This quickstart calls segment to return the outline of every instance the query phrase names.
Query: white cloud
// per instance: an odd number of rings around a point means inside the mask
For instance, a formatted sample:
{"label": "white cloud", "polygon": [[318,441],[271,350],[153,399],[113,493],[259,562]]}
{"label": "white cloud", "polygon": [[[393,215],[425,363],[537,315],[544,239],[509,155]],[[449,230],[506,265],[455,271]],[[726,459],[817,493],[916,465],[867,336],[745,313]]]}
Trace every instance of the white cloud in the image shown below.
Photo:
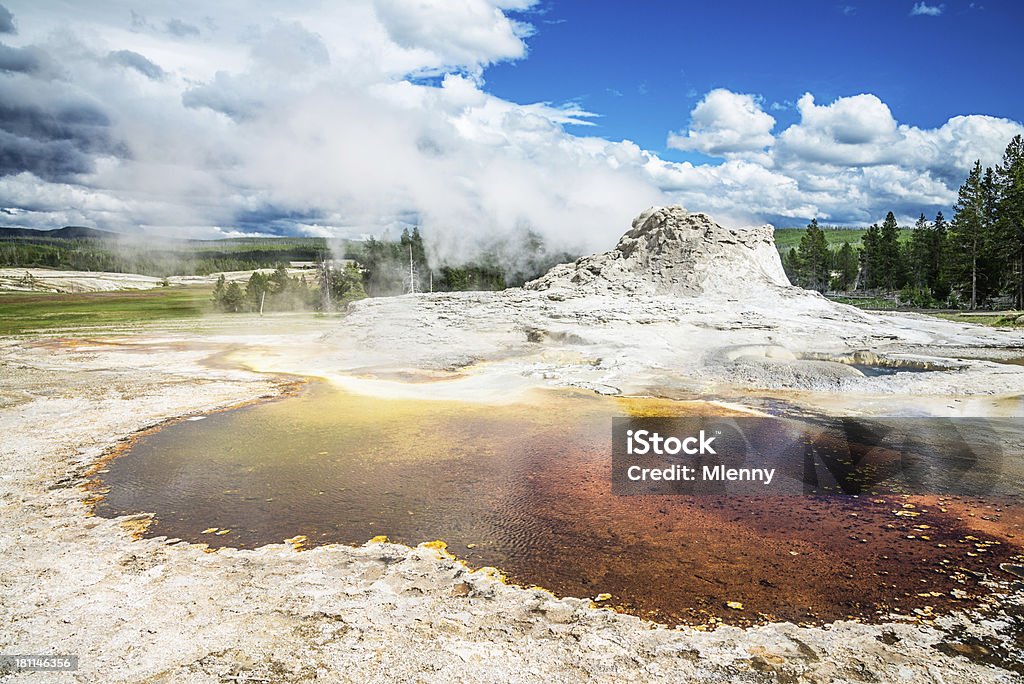
{"label": "white cloud", "polygon": [[1017,122],[1002,118],[980,115],[955,116],[937,129],[925,130],[909,127],[900,127],[905,136],[901,148],[910,160],[909,164],[945,174],[959,185],[966,170],[979,158],[985,166],[994,166],[999,163],[1007,144],[1015,135],[1024,134],[1024,126]]}
{"label": "white cloud", "polygon": [[797,102],[802,120],[780,133],[773,151],[775,166],[794,170],[835,167],[851,169],[890,165],[933,174],[957,185],[976,158],[988,166],[998,163],[1007,142],[1024,129],[1018,122],[982,115],[956,116],[937,129],[923,129],[898,123],[887,106],[875,96],[866,94],[840,98],[828,105],[815,105],[813,96],[806,94]]}
{"label": "white cloud", "polygon": [[799,124],[789,127],[779,136],[778,153],[784,157],[796,157],[808,161],[849,165],[869,165],[882,162],[890,155],[891,145],[897,137],[897,124],[888,107],[874,95],[865,94],[841,98],[828,105],[816,105],[812,94],[806,93],[796,102],[801,118]]}
{"label": "white cloud", "polygon": [[[90,156],[93,167],[72,181],[58,178],[0,184],[0,206],[29,208],[18,220],[48,227],[65,221],[125,230],[145,225],[169,234],[218,235],[262,229],[357,235],[376,233],[407,220],[419,222],[443,258],[472,247],[476,238],[532,228],[545,232],[554,242],[599,247],[615,239],[639,208],[666,200],[638,165],[642,155],[636,145],[568,134],[564,126],[586,126],[594,115],[577,106],[546,103],[516,104],[483,91],[477,70],[483,64],[524,53],[517,25],[502,19],[506,1],[468,4],[471,11],[434,15],[435,26],[398,44],[370,1],[331,6],[324,17],[307,8],[251,18],[244,28],[230,30],[227,15],[201,21],[202,12],[173,8],[204,28],[200,36],[188,35],[207,56],[204,66],[163,50],[169,38],[162,28],[120,31],[109,17],[92,17],[91,31],[51,38],[44,30],[24,39],[51,53],[68,71],[68,79],[50,90],[91,94],[111,120],[104,130],[126,153]],[[106,56],[125,45],[164,75],[158,80],[109,62]],[[169,7],[149,6],[146,26],[163,27],[172,15]],[[447,69],[439,84],[427,85],[405,75]],[[59,20],[14,8],[22,24]],[[25,100],[24,91],[0,92],[5,101]],[[477,35],[513,36],[514,42],[471,38]],[[25,80],[27,92],[41,92],[39,84]],[[116,209],[99,201],[117,200]],[[445,29],[452,41],[439,41]],[[397,11],[392,2],[381,13]],[[225,68],[210,70],[211,61]]]}
{"label": "white cloud", "polygon": [[798,219],[813,216],[840,223],[872,222],[889,210],[907,216],[951,207],[967,169],[978,158],[986,165],[997,164],[1008,141],[1015,135],[1024,133],[1024,127],[1019,122],[979,115],[953,117],[937,129],[923,129],[898,123],[887,106],[877,97],[868,93],[843,98],[818,106],[809,92],[796,102],[801,119],[778,134],[762,154],[749,154],[741,161],[734,152],[717,151],[728,162],[715,166],[652,164],[654,178],[665,190],[682,198],[687,205],[747,215]]}
{"label": "white cloud", "polygon": [[533,32],[530,26],[509,18],[503,10],[528,8],[535,0],[462,0],[458,3],[447,0],[378,0],[376,4],[377,14],[393,41],[402,47],[429,51],[438,57],[438,61],[446,65],[462,65],[474,71],[498,61],[521,58],[526,54],[526,45],[522,40]]}
{"label": "white cloud", "polygon": [[706,94],[691,112],[689,131],[669,133],[667,144],[670,148],[686,151],[696,151],[716,156],[759,151],[773,143],[771,132],[776,120],[761,109],[760,105],[753,95],[734,93],[725,89],[715,89]]}
{"label": "white cloud", "polygon": [[891,136],[896,124],[888,107],[874,95],[864,94],[841,98],[830,104],[821,106],[815,104],[813,95],[806,93],[796,103],[801,116],[801,122],[804,127],[817,129],[827,135],[838,144],[861,144],[883,140]]}
{"label": "white cloud", "polygon": [[936,5],[929,5],[924,1],[914,3],[910,13],[911,16],[939,16],[943,14],[945,6],[944,4]]}

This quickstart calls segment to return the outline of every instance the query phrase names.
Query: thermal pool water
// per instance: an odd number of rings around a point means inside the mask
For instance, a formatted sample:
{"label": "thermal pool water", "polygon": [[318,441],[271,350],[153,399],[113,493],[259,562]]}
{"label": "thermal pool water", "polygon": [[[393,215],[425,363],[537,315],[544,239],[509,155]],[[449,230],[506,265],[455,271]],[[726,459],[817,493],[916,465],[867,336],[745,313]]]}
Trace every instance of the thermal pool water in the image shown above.
{"label": "thermal pool water", "polygon": [[443,539],[450,551],[472,567],[495,566],[517,584],[542,586],[564,596],[612,595],[605,605],[667,623],[747,623],[778,619],[817,623],[850,616],[872,620],[891,613],[928,616],[947,607],[968,604],[987,591],[978,583],[986,577],[1009,578],[998,566],[1013,559],[1024,536],[1024,508],[1003,498],[902,496],[613,496],[609,484],[612,416],[721,416],[733,413],[719,404],[602,396],[582,391],[534,390],[526,402],[498,406],[446,401],[377,399],[345,392],[315,381],[296,395],[179,422],[141,435],[96,473],[97,513],[107,516],[146,512],[156,516],[145,534],[219,546],[249,548],[305,535],[305,546],[333,543],[360,544],[381,535],[404,545]]}

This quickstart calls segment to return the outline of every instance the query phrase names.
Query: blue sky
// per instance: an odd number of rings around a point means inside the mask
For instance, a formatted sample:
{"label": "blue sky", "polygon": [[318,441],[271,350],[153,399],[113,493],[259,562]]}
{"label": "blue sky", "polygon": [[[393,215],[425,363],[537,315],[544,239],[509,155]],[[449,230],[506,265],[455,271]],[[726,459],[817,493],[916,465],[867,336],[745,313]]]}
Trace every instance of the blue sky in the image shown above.
{"label": "blue sky", "polygon": [[759,95],[781,128],[799,120],[793,103],[805,92],[812,92],[820,102],[862,93],[873,93],[888,105],[899,122],[934,128],[956,115],[980,114],[1024,120],[1024,90],[1019,85],[1019,71],[1024,62],[1024,2],[928,2],[929,8],[942,8],[938,16],[911,13],[916,2],[898,1],[833,3],[819,0],[776,2],[640,2],[627,4],[573,0],[543,3],[537,12],[523,14],[537,29],[529,39],[529,58],[490,67],[485,76],[489,92],[516,101],[574,101],[601,117],[594,119],[598,134],[613,140],[627,138],[670,159],[707,160],[703,155],[682,153],[665,148],[666,132],[684,125],[692,108],[709,89],[720,88]]}
{"label": "blue sky", "polygon": [[348,237],[397,231],[417,223],[438,258],[457,260],[481,243],[534,230],[564,249],[607,249],[649,205],[679,204],[729,225],[804,225],[813,217],[826,224],[859,226],[880,220],[890,210],[908,224],[920,214],[950,213],[960,184],[974,160],[996,165],[1011,137],[1024,133],[1024,99],[1017,72],[1024,61],[1024,7],[1018,3],[902,0],[879,2],[585,2],[578,0],[218,0],[0,0],[0,223],[41,228],[75,224],[125,231],[199,237],[287,234]]}

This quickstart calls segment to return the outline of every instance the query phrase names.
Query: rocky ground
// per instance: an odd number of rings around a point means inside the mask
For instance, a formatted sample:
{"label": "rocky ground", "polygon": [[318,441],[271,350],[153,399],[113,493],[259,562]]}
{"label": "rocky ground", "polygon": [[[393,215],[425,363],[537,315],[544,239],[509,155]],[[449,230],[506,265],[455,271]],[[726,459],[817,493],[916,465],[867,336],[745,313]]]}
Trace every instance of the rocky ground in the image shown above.
{"label": "rocky ground", "polygon": [[[778,623],[749,628],[669,629],[596,607],[588,598],[556,598],[542,590],[508,586],[491,570],[470,571],[433,544],[410,548],[385,543],[297,550],[298,541],[248,550],[208,549],[163,538],[134,539],[146,520],[90,517],[84,475],[110,450],[143,428],[289,391],[298,376],[322,376],[351,390],[389,396],[453,397],[483,401],[511,401],[529,386],[576,386],[604,393],[659,393],[666,396],[707,397],[756,410],[756,398],[780,399],[789,407],[828,412],[1020,415],[1024,368],[995,361],[1021,356],[1022,333],[955,324],[919,316],[868,314],[777,283],[756,283],[757,269],[774,276],[753,260],[741,291],[686,282],[686,298],[652,287],[623,294],[615,285],[576,289],[571,268],[538,290],[412,296],[364,301],[342,320],[296,315],[220,317],[196,324],[160,324],[127,334],[0,339],[0,653],[78,654],[82,665],[76,674],[8,674],[8,681],[155,682],[458,681],[1024,682],[1024,589],[1021,584],[988,582],[993,594],[978,611],[868,624],[843,621],[817,627]],[[644,248],[652,254],[693,246],[694,234],[727,267],[732,250],[757,249],[672,212],[678,223]],[[937,366],[948,370],[867,377],[848,362]],[[591,274],[637,277],[626,263],[598,269]],[[425,375],[439,382],[410,382]]]}
{"label": "rocky ground", "polygon": [[[953,323],[922,314],[872,314],[813,295],[783,293],[768,306],[739,300],[679,299],[668,296],[629,296],[511,290],[498,293],[450,293],[358,301],[345,323],[296,353],[266,348],[241,351],[235,357],[261,369],[327,377],[351,389],[388,395],[465,398],[514,398],[518,390],[534,385],[579,387],[607,394],[657,394],[679,398],[741,399],[754,395],[773,395],[826,412],[895,415],[1020,415],[1024,384],[1024,367],[1004,362],[1024,356],[1024,332]],[[360,380],[359,374],[400,367],[453,375],[452,381],[426,388],[399,382]],[[935,368],[936,372],[867,376],[851,364],[857,362],[891,368]]]}
{"label": "rocky ground", "polygon": [[[671,207],[642,213],[614,250],[556,267],[524,288],[494,293],[441,293],[364,300],[354,304],[345,324],[299,354],[262,353],[250,361],[262,369],[321,375],[364,391],[408,393],[407,387],[355,382],[351,376],[361,369],[410,367],[438,371],[460,371],[463,380],[427,390],[481,397],[511,396],[525,384],[543,383],[592,389],[607,394],[656,392],[688,397],[782,393],[800,403],[833,412],[966,415],[1020,415],[1024,410],[1014,398],[1024,394],[1024,367],[1000,362],[1024,357],[1024,331],[959,324],[919,314],[877,314],[833,302],[814,292],[790,286],[767,228],[739,231],[722,228],[706,216]],[[867,377],[851,363],[897,368],[934,368],[946,371]],[[486,373],[471,372],[480,363],[486,363]]]}
{"label": "rocky ground", "polygon": [[[470,572],[434,548],[371,543],[359,548],[332,546],[301,552],[284,543],[249,551],[222,549],[216,553],[164,539],[131,540],[139,521],[90,518],[80,485],[85,469],[122,438],[172,417],[191,415],[282,391],[292,379],[203,365],[211,353],[247,342],[236,330],[211,330],[197,349],[188,345],[193,333],[153,330],[148,336],[90,342],[4,340],[0,381],[3,474],[0,480],[0,652],[79,654],[83,662],[77,675],[11,675],[11,681],[436,681],[808,681],[1011,682],[1021,675],[989,665],[1015,646],[1009,640],[1024,607],[1019,587],[992,587],[1005,594],[979,615],[948,615],[932,621],[869,625],[841,622],[820,629],[778,623],[744,630],[726,627],[710,632],[658,628],[635,618],[597,609],[587,599],[556,599],[542,591],[508,587],[487,571]],[[320,339],[325,325],[292,322],[259,331],[248,340],[254,347]]]}

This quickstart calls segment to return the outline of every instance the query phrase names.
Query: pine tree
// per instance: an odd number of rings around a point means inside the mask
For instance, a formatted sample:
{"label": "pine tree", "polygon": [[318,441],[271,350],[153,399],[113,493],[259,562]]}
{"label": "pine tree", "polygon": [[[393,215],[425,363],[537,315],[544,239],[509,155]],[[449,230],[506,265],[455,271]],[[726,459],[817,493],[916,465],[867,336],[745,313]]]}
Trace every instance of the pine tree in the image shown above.
{"label": "pine tree", "polygon": [[801,275],[802,285],[807,288],[822,291],[826,290],[829,284],[829,252],[824,234],[819,227],[816,219],[812,219],[801,239],[798,253],[801,265]]}
{"label": "pine tree", "polygon": [[866,232],[862,240],[863,245],[861,251],[861,276],[865,289],[874,289],[880,287],[882,283],[883,270],[881,256],[881,228],[876,224],[872,224]]}
{"label": "pine tree", "polygon": [[849,242],[844,242],[834,257],[835,269],[838,273],[835,283],[835,289],[846,291],[851,289],[855,285],[859,268],[858,257]]}
{"label": "pine tree", "polygon": [[226,287],[226,280],[223,273],[218,276],[212,295],[212,300],[214,304],[218,309],[224,309],[223,303]]}
{"label": "pine tree", "polygon": [[995,252],[1016,309],[1024,308],[1024,138],[1018,134],[1011,141],[1005,151],[1001,165],[996,170],[993,184]]}
{"label": "pine tree", "polygon": [[1000,255],[1003,250],[997,230],[998,207],[997,198],[998,190],[994,170],[990,167],[986,167],[981,182],[984,222],[983,226],[982,253],[979,272],[979,301],[984,302],[999,294],[1006,285],[1006,279],[1000,265]]}
{"label": "pine tree", "polygon": [[343,279],[346,284],[346,290],[344,294],[344,300],[349,302],[367,297],[363,284],[362,274],[354,264],[348,264],[343,271]]}
{"label": "pine tree", "polygon": [[282,294],[288,289],[290,282],[286,267],[281,263],[270,275],[266,277],[266,285],[273,294]]}
{"label": "pine tree", "polygon": [[915,225],[911,240],[909,269],[913,284],[917,288],[930,290],[929,277],[929,271],[932,245],[933,241],[932,228],[925,217],[924,213],[921,213]]}
{"label": "pine tree", "polygon": [[237,282],[232,281],[226,287],[222,301],[223,310],[230,312],[235,313],[242,311],[244,307],[244,294],[241,288]]}
{"label": "pine tree", "polygon": [[928,283],[934,297],[941,300],[946,300],[949,295],[949,284],[944,272],[944,258],[948,234],[948,227],[943,214],[940,210],[936,215],[931,232],[932,241],[929,249],[930,259],[928,267]]}
{"label": "pine tree", "polygon": [[976,309],[979,302],[979,287],[984,265],[987,228],[986,204],[982,178],[982,168],[979,160],[975,163],[966,180],[959,190],[957,203],[954,208],[955,212],[949,232],[947,259],[948,269],[951,283],[962,291],[970,293],[969,304],[971,310]]}
{"label": "pine tree", "polygon": [[261,304],[268,289],[268,278],[258,271],[254,271],[251,275],[246,285],[245,292],[246,309],[256,311],[260,310]]}
{"label": "pine tree", "polygon": [[880,279],[879,284],[887,290],[899,290],[906,282],[903,254],[899,242],[899,228],[893,212],[889,211],[886,216],[881,227],[878,246],[879,256]]}
{"label": "pine tree", "polygon": [[784,269],[792,284],[800,285],[800,280],[801,266],[799,254],[795,247],[791,247],[782,260]]}
{"label": "pine tree", "polygon": [[929,223],[922,212],[916,223],[909,249],[909,274],[912,284],[916,289],[926,291],[932,298],[945,299],[948,295],[948,289],[944,281],[942,270],[947,228],[942,212],[937,213],[934,223]]}
{"label": "pine tree", "polygon": [[403,268],[406,273],[405,280],[408,281],[409,263],[411,257],[412,263],[412,269],[415,275],[415,290],[420,291],[425,290],[430,271],[423,240],[418,227],[413,227],[412,232],[407,228],[403,230],[400,240],[401,252],[401,258],[403,262]]}

